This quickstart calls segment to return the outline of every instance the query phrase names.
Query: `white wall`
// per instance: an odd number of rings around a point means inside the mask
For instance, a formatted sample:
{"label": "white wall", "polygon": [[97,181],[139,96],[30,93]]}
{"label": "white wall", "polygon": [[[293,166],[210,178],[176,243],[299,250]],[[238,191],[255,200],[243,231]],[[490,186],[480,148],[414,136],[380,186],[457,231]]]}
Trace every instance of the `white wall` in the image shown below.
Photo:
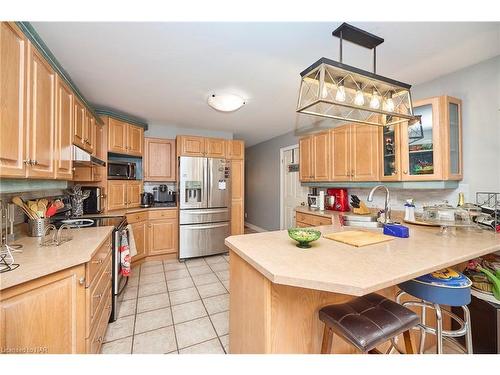
{"label": "white wall", "polygon": [[192,135],[209,137],[229,139],[233,139],[233,133],[224,131],[220,131],[203,129],[180,127],[175,125],[157,124],[148,124],[148,129],[145,133],[145,137],[156,137],[161,138],[174,139],[178,135]]}

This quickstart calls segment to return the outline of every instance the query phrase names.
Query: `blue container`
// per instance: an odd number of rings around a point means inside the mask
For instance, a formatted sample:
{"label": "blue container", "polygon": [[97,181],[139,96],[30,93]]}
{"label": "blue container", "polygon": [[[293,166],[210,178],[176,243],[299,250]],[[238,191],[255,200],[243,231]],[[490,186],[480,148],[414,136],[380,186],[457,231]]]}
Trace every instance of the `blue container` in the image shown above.
{"label": "blue container", "polygon": [[409,228],[405,226],[397,224],[385,224],[384,226],[383,233],[386,235],[395,236],[393,237],[408,238],[409,236]]}

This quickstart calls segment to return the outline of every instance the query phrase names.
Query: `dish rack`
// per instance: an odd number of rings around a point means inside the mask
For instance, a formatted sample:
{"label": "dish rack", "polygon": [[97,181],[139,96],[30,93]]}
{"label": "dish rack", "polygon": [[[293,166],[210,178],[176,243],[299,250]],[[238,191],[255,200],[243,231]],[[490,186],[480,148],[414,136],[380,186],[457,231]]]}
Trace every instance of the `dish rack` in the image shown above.
{"label": "dish rack", "polygon": [[478,206],[490,208],[493,212],[491,215],[497,227],[497,229],[500,224],[500,192],[476,192],[476,203]]}

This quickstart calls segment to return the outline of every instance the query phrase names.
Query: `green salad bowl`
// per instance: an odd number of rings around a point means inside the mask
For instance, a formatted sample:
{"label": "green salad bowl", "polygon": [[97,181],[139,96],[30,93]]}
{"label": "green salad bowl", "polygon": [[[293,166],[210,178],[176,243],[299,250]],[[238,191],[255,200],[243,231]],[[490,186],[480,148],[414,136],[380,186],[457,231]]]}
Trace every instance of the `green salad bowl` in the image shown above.
{"label": "green salad bowl", "polygon": [[310,242],[312,242],[320,238],[321,232],[317,230],[313,229],[305,228],[292,228],[288,230],[289,237],[298,242],[297,247],[305,249],[307,248],[311,248]]}

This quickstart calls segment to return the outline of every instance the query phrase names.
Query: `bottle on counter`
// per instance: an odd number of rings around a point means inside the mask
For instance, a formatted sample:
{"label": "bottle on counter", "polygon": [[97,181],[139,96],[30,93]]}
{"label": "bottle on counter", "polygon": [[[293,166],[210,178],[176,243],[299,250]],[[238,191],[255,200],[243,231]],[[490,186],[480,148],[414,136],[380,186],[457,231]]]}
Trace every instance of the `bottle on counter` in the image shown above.
{"label": "bottle on counter", "polygon": [[457,207],[459,207],[463,206],[465,202],[464,199],[464,194],[465,193],[461,192],[459,194],[458,200]]}
{"label": "bottle on counter", "polygon": [[325,207],[325,193],[322,189],[319,194],[319,209],[320,211],[324,211]]}
{"label": "bottle on counter", "polygon": [[407,221],[414,222],[415,220],[415,207],[413,198],[409,198],[411,199],[407,199],[405,205],[405,213],[404,220]]}

